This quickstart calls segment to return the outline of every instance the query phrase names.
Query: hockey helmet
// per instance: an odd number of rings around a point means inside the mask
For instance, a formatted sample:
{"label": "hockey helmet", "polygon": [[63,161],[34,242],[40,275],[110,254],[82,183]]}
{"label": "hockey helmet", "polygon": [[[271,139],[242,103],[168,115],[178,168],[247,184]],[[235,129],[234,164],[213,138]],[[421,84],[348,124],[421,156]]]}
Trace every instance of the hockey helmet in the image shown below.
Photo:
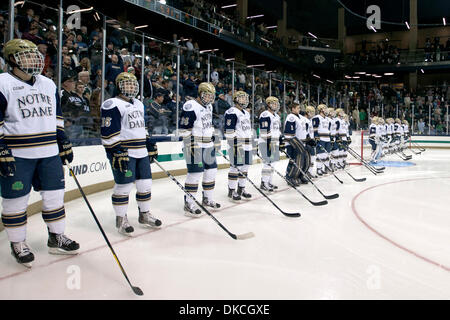
{"label": "hockey helmet", "polygon": [[378,117],[376,116],[374,116],[371,121],[372,123],[377,124],[378,122]]}
{"label": "hockey helmet", "polygon": [[198,95],[203,105],[206,106],[210,104],[214,103],[216,91],[214,85],[209,82],[201,82],[198,88]]}
{"label": "hockey helmet", "polygon": [[403,120],[402,123],[406,125],[408,125],[409,124],[407,120]]}
{"label": "hockey helmet", "polygon": [[334,108],[330,107],[328,109],[328,115],[333,118],[334,117],[336,116],[336,112]]}
{"label": "hockey helmet", "polygon": [[130,99],[135,98],[139,92],[139,84],[136,77],[131,73],[126,72],[122,72],[117,76],[115,80],[116,86],[121,94]]}
{"label": "hockey helmet", "polygon": [[[12,39],[5,44],[3,50],[4,57],[9,64],[13,67],[18,67],[22,71],[27,74],[31,76],[35,76],[41,74],[43,69],[45,65],[43,56],[38,50],[37,46],[32,42],[28,40],[18,39]],[[15,62],[11,60],[11,56],[14,58]]]}
{"label": "hockey helmet", "polygon": [[233,100],[240,108],[244,108],[244,109],[248,106],[249,102],[249,95],[245,92],[241,90],[237,91],[236,91],[233,96]]}
{"label": "hockey helmet", "polygon": [[328,113],[328,109],[327,106],[323,104],[319,104],[317,108],[317,110],[319,114],[323,112],[325,116],[326,115],[327,117]]}
{"label": "hockey helmet", "polygon": [[315,108],[312,106],[307,106],[306,108],[306,112],[310,117],[311,115],[311,117],[315,115]]}
{"label": "hockey helmet", "polygon": [[401,124],[401,120],[398,118],[396,118],[395,121],[395,123]]}
{"label": "hockey helmet", "polygon": [[277,112],[279,110],[280,106],[279,99],[273,96],[268,96],[265,101],[267,105],[272,111]]}
{"label": "hockey helmet", "polygon": [[336,111],[336,115],[342,117],[343,117],[345,113],[344,112],[342,108],[338,108],[334,111]]}

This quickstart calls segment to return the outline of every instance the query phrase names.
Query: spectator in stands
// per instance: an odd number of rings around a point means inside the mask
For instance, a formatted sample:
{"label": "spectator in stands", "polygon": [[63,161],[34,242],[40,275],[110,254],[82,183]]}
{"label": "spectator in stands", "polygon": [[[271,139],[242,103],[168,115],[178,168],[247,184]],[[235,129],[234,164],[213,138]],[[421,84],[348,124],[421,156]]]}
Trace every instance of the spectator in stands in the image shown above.
{"label": "spectator in stands", "polygon": [[78,74],[78,78],[84,86],[83,96],[85,96],[89,101],[93,91],[90,81],[89,72],[87,71],[83,71]]}
{"label": "spectator in stands", "polygon": [[168,134],[168,117],[171,112],[162,106],[164,99],[164,95],[159,92],[155,92],[155,98],[146,111],[146,117],[148,121],[147,127],[149,131],[149,134]]}
{"label": "spectator in stands", "polygon": [[106,64],[105,71],[105,78],[108,82],[108,91],[112,97],[115,95],[115,83],[114,83],[117,76],[119,74],[124,71],[123,70],[123,65],[119,64],[119,60],[117,55],[113,54],[112,56],[111,54],[111,63]]}

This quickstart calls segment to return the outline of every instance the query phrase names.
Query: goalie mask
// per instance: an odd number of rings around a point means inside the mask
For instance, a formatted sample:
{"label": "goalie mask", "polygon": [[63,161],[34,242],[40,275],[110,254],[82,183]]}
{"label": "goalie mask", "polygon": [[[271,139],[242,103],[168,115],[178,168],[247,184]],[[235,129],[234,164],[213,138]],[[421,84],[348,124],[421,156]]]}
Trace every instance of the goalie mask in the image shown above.
{"label": "goalie mask", "polygon": [[[37,46],[32,42],[28,40],[14,39],[7,42],[4,47],[3,51],[4,57],[8,63],[12,68],[16,67],[25,73],[31,76],[36,76],[41,74],[45,64],[44,62],[44,58],[38,50]],[[15,62],[11,60],[11,56],[14,58]]]}
{"label": "goalie mask", "polygon": [[247,107],[249,103],[249,95],[245,92],[240,90],[240,91],[235,92],[234,96],[233,97],[233,101],[242,109],[248,108]]}
{"label": "goalie mask", "polygon": [[277,98],[273,96],[269,96],[265,101],[267,105],[268,108],[274,112],[278,112],[280,108],[280,104],[278,98]]}
{"label": "goalie mask", "polygon": [[201,82],[198,88],[198,95],[203,106],[206,106],[210,104],[214,103],[216,90],[215,89],[214,85],[208,82]]}
{"label": "goalie mask", "polygon": [[116,86],[119,90],[120,94],[130,99],[135,98],[139,92],[139,84],[136,78],[133,74],[126,72],[122,72],[117,76],[115,81],[116,85]]}

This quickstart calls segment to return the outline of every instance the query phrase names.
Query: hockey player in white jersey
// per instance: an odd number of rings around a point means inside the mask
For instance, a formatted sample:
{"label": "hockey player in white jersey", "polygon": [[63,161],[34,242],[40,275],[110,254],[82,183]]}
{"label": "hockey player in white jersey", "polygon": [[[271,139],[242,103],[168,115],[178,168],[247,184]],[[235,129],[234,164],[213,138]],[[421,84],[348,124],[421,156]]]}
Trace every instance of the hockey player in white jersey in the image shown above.
{"label": "hockey player in white jersey", "polygon": [[240,172],[247,175],[249,167],[252,163],[253,154],[252,131],[250,114],[246,109],[249,103],[249,96],[245,91],[236,91],[233,97],[234,105],[225,112],[224,119],[224,134],[227,140],[228,152],[232,164],[230,167],[228,175],[228,197],[235,201],[243,199],[249,199],[253,196],[245,190],[246,178]]}
{"label": "hockey player in white jersey", "polygon": [[336,143],[338,148],[337,153],[335,165],[338,169],[343,169],[347,163],[345,163],[346,147],[345,143],[347,140],[347,134],[348,128],[346,123],[344,119],[345,114],[342,108],[337,108],[336,113],[337,117],[335,121],[336,123]]}
{"label": "hockey player in white jersey", "polygon": [[410,136],[409,129],[409,124],[407,120],[403,120],[402,122],[403,136],[403,149],[405,149],[407,148],[407,144],[409,140]]}
{"label": "hockey player in white jersey", "polygon": [[330,123],[331,123],[330,128],[330,145],[331,143],[330,152],[330,160],[331,166],[329,166],[330,169],[334,171],[339,168],[338,164],[339,158],[339,146],[337,142],[339,127],[340,129],[340,122],[337,116],[337,111],[332,108],[328,108]]}
{"label": "hockey player in white jersey", "polygon": [[[179,133],[184,142],[184,153],[188,171],[185,183],[185,190],[195,197],[200,179],[202,179],[203,194],[202,203],[204,205],[216,209],[222,206],[213,200],[215,184],[215,179],[217,171],[216,152],[221,140],[214,133],[214,128],[212,122],[212,105],[215,99],[215,88],[210,82],[202,82],[198,88],[198,97],[194,100],[187,101],[183,106],[179,122]],[[195,217],[199,217],[204,214],[196,204],[190,197],[185,196],[185,203],[184,208],[186,216]]]}
{"label": "hockey player in white jersey", "polygon": [[6,43],[3,50],[5,59],[12,69],[10,73],[0,74],[0,182],[2,201],[2,219],[11,247],[11,253],[18,263],[31,267],[34,257],[26,242],[27,206],[32,187],[42,195],[42,216],[47,226],[49,236],[47,245],[51,254],[77,254],[80,245],[64,235],[65,225],[64,192],[65,183],[63,165],[66,160],[70,163],[73,159],[72,146],[65,134],[59,93],[53,81],[41,75],[44,65],[44,61],[35,44],[27,40],[13,39]]}
{"label": "hockey player in white jersey", "polygon": [[314,137],[317,142],[317,159],[318,157],[317,166],[317,174],[320,176],[325,175],[324,164],[328,165],[329,161],[329,155],[328,153],[331,148],[330,139],[330,130],[331,124],[328,117],[328,109],[326,105],[320,104],[317,108],[318,114],[312,118],[312,120],[314,131]]}
{"label": "hockey player in white jersey", "polygon": [[381,146],[382,150],[381,157],[384,157],[387,153],[387,126],[384,119],[381,117],[379,117],[378,120],[379,127],[380,133]]}
{"label": "hockey player in white jersey", "polygon": [[144,106],[141,101],[135,98],[139,91],[139,85],[135,76],[131,73],[123,72],[116,77],[115,81],[119,94],[115,97],[104,101],[101,107],[101,134],[102,142],[111,165],[115,183],[112,196],[112,205],[116,215],[116,227],[119,233],[129,236],[134,232],[134,228],[129,224],[127,212],[129,200],[129,195],[135,182],[137,192],[136,197],[139,213],[138,221],[142,226],[157,227],[161,226],[161,221],[152,216],[150,212],[150,207],[152,176],[150,165],[158,156],[156,144],[151,141],[145,126],[144,113]]}
{"label": "hockey player in white jersey", "polygon": [[314,136],[314,130],[313,126],[312,119],[315,115],[315,108],[312,106],[307,106],[305,109],[305,114],[307,122],[306,123],[308,133],[307,138],[306,148],[310,155],[310,166],[308,170],[308,175],[309,173],[310,178],[317,178],[316,151],[317,142]]}
{"label": "hockey player in white jersey", "polygon": [[395,143],[394,152],[397,152],[401,150],[401,145],[403,133],[403,130],[401,124],[401,120],[398,118],[395,119],[394,127],[394,131]]}
{"label": "hockey player in white jersey", "polygon": [[268,109],[261,113],[259,118],[260,134],[258,142],[259,150],[263,159],[264,165],[263,163],[261,182],[261,189],[271,192],[279,187],[272,184],[273,172],[272,164],[279,159],[279,154],[280,140],[282,140],[281,131],[281,123],[280,116],[276,113],[279,111],[280,105],[278,98],[270,96],[265,100]]}
{"label": "hockey player in white jersey", "polygon": [[[302,172],[307,172],[310,165],[310,155],[306,148],[306,144],[314,145],[314,139],[309,138],[309,133],[308,126],[309,120],[300,114],[300,104],[295,102],[290,105],[291,113],[286,118],[284,130],[284,135],[286,148],[286,152],[292,160],[290,160],[286,169],[286,177],[287,181],[294,186],[297,186],[308,183],[308,180],[303,176]],[[297,167],[297,166],[303,170],[301,171]],[[293,164],[295,160],[296,165]]]}
{"label": "hockey player in white jersey", "polygon": [[371,123],[369,127],[369,142],[372,146],[371,161],[376,162],[377,162],[381,154],[381,136],[379,127],[378,122],[378,117],[374,116],[371,121]]}
{"label": "hockey player in white jersey", "polygon": [[387,118],[386,121],[386,128],[387,148],[387,154],[391,154],[392,152],[393,133],[393,119],[391,118]]}

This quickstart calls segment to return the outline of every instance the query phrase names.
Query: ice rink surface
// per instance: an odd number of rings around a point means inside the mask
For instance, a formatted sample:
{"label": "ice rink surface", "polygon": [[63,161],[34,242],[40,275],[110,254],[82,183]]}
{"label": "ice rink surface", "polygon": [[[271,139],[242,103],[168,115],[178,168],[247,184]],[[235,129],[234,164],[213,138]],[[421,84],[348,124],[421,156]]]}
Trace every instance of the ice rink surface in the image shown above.
{"label": "ice rink surface", "polygon": [[[353,165],[350,171],[356,178],[367,177],[367,181],[358,183],[342,172],[336,173],[345,184],[340,184],[332,175],[320,179],[315,183],[326,194],[339,193],[340,197],[321,207],[314,207],[293,190],[275,173],[274,181],[280,189],[270,197],[284,210],[302,213],[300,218],[287,218],[248,184],[247,189],[255,199],[232,204],[227,197],[227,170],[219,170],[216,182],[216,199],[223,207],[213,215],[234,234],[254,232],[255,237],[247,240],[233,240],[207,214],[198,220],[183,216],[183,192],[169,179],[154,180],[152,190],[152,213],[164,222],[160,230],[141,228],[137,221],[137,207],[132,190],[128,214],[130,222],[135,228],[134,236],[130,238],[117,234],[111,200],[111,190],[87,196],[132,283],[144,291],[144,297],[136,297],[130,289],[82,198],[66,203],[66,234],[81,244],[78,256],[55,256],[47,253],[47,231],[40,214],[29,217],[27,241],[36,257],[31,270],[17,264],[11,255],[6,233],[0,231],[0,299],[214,299],[434,299],[450,299],[450,151],[429,149],[411,160],[415,165],[404,167],[387,167],[384,174],[375,176],[363,167]],[[301,185],[300,190],[314,201],[324,200],[311,185]],[[259,187],[261,164],[256,164],[250,168],[249,176]],[[275,166],[283,173],[287,163],[286,159]],[[397,156],[389,156],[386,160],[401,161]],[[184,184],[185,176],[178,176],[179,181]]]}

